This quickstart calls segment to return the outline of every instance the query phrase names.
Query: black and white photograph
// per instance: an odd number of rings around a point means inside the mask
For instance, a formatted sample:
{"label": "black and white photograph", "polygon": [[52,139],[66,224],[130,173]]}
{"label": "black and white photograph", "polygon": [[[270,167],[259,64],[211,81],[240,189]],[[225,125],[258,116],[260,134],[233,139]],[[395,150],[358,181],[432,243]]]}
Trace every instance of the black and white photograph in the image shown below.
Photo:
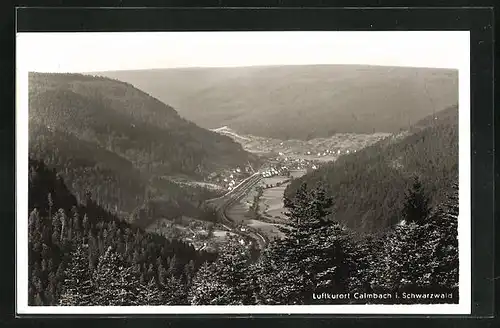
{"label": "black and white photograph", "polygon": [[192,32],[117,32],[17,33],[17,94],[17,308],[23,313],[136,313],[339,313],[362,314],[385,313],[471,313],[470,114],[469,31],[290,31]]}

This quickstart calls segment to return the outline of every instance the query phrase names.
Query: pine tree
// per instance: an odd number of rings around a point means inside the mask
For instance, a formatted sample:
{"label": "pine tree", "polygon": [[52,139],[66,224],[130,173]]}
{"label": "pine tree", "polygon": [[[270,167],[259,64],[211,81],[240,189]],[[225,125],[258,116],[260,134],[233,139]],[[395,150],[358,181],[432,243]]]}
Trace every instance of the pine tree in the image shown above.
{"label": "pine tree", "polygon": [[167,278],[167,274],[165,269],[161,262],[157,263],[158,280],[159,284],[163,284],[165,282]]}
{"label": "pine tree", "polygon": [[312,293],[327,290],[331,292],[346,292],[348,287],[350,275],[355,268],[354,257],[354,245],[351,240],[350,232],[339,224],[327,220],[327,216],[331,214],[332,200],[321,187],[308,191],[307,186],[303,184],[292,199],[285,198],[288,219],[286,227],[281,230],[285,235],[283,239],[273,241],[256,266],[261,296],[259,302],[265,304],[302,304],[311,302]]}
{"label": "pine tree", "polygon": [[138,305],[159,305],[162,301],[161,294],[153,278],[147,283],[142,276],[142,281],[140,281],[134,271],[134,267],[128,265],[122,256],[112,250],[111,245],[100,259],[97,268],[94,273],[94,279],[97,289],[95,295],[95,300],[98,305],[113,305],[117,306]]}
{"label": "pine tree", "polygon": [[353,253],[353,260],[356,264],[356,269],[350,277],[349,280],[349,290],[352,292],[366,292],[368,293],[373,292],[373,286],[377,273],[377,268],[379,264],[384,242],[382,237],[374,235],[366,235],[355,244],[355,250]]}
{"label": "pine tree", "polygon": [[424,228],[413,222],[398,225],[393,232],[390,233],[385,237],[383,250],[381,254],[381,261],[376,267],[377,272],[374,283],[376,292],[417,292],[418,287],[417,280],[423,275],[425,270],[424,266],[430,252],[430,248],[426,243],[422,243],[423,238],[427,237],[424,233]]}
{"label": "pine tree", "polygon": [[184,275],[186,278],[186,285],[188,286],[191,284],[192,280],[195,270],[195,265],[193,260],[190,260],[188,264],[186,264],[184,271]]}
{"label": "pine tree", "polygon": [[206,261],[200,268],[194,278],[188,295],[188,299],[191,305],[227,305],[227,300],[225,296],[227,290],[222,282],[218,278],[215,272]]}
{"label": "pine tree", "polygon": [[137,291],[137,280],[132,273],[131,267],[126,267],[125,262],[121,256],[113,251],[110,246],[105,253],[99,259],[97,267],[93,275],[93,280],[96,286],[95,300],[96,304],[103,306],[110,305],[135,305],[138,296]]}
{"label": "pine tree", "polygon": [[88,253],[88,245],[78,245],[74,252],[72,253],[71,258],[64,273],[65,277],[63,287],[63,292],[58,303],[61,305],[80,306],[95,305],[93,295],[95,292],[95,287],[93,284],[89,270],[87,251]]}
{"label": "pine tree", "polygon": [[53,204],[54,206],[53,200],[52,193],[49,192],[47,197],[49,212],[49,219],[52,219],[52,214]]}
{"label": "pine tree", "polygon": [[60,208],[58,213],[61,224],[60,229],[60,239],[61,245],[65,240],[65,234],[67,234],[67,223],[68,219],[64,210],[64,209]]}
{"label": "pine tree", "polygon": [[205,263],[195,276],[189,291],[189,300],[192,305],[245,305],[254,303],[253,294],[253,287],[248,279],[248,271],[250,255],[247,249],[236,243],[229,243],[221,248],[219,257],[213,263],[209,264]]}
{"label": "pine tree", "polygon": [[456,182],[448,195],[446,200],[441,204],[438,207],[431,217],[429,222],[436,231],[431,235],[434,237],[431,241],[435,246],[436,265],[434,268],[432,276],[432,283],[439,286],[453,290],[455,295],[458,296],[458,271],[459,267],[458,244],[458,217],[459,213],[458,192],[458,185]]}
{"label": "pine tree", "polygon": [[88,231],[90,227],[90,224],[89,219],[87,215],[88,214],[85,214],[83,220],[83,231],[85,235]]}
{"label": "pine tree", "polygon": [[55,288],[53,284],[49,283],[48,283],[47,287],[44,292],[45,304],[48,305],[54,305],[56,297],[55,294]]}
{"label": "pine tree", "polygon": [[170,259],[167,271],[167,275],[169,276],[173,275],[176,276],[177,274],[177,258],[175,254],[174,255],[171,259],[170,257]]}
{"label": "pine tree", "polygon": [[187,292],[185,286],[180,279],[173,276],[166,279],[165,283],[160,286],[161,298],[161,305],[188,305]]}
{"label": "pine tree", "polygon": [[138,296],[136,301],[136,305],[146,305],[151,306],[160,305],[164,305],[164,300],[163,300],[161,291],[159,289],[157,284],[153,278],[145,285],[139,285],[139,291]]}
{"label": "pine tree", "polygon": [[411,188],[405,196],[405,201],[403,209],[403,218],[406,223],[410,223],[423,224],[430,213],[430,202],[428,197],[424,191],[422,185],[418,176],[415,176]]}
{"label": "pine tree", "polygon": [[[458,302],[458,251],[457,228],[458,206],[457,192],[456,187],[447,200],[437,208],[423,224],[417,224],[413,222],[398,225],[393,232],[389,233],[384,240],[383,250],[380,255],[380,261],[376,267],[376,272],[374,282],[375,290],[383,292],[442,293],[453,293],[453,299],[447,299],[442,302]],[[440,302],[439,298],[426,302]]]}
{"label": "pine tree", "polygon": [[30,214],[28,220],[28,224],[29,240],[34,242],[35,238],[35,233],[39,231],[40,227],[40,216],[38,210],[35,208]]}
{"label": "pine tree", "polygon": [[250,270],[250,277],[255,277],[254,285],[255,287],[255,292],[254,296],[257,304],[275,305],[284,304],[291,305],[302,304],[303,296],[303,290],[312,290],[314,287],[312,281],[308,280],[297,264],[279,260],[279,252],[275,248],[279,249],[281,245],[276,242],[271,242],[268,249],[264,251],[259,260]]}

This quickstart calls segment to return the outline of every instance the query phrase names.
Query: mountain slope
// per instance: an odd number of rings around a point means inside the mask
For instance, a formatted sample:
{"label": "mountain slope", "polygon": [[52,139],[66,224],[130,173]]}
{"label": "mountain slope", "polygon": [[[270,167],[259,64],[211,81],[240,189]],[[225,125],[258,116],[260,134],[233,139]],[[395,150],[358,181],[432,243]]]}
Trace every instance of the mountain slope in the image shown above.
{"label": "mountain slope", "polygon": [[91,142],[79,139],[70,133],[48,128],[35,122],[30,122],[30,143],[29,148],[31,158],[42,160],[49,166],[55,168],[60,172],[79,201],[84,201],[87,192],[91,192],[96,201],[109,209],[129,213],[145,201],[146,181],[142,179],[141,173],[134,167],[130,161]]}
{"label": "mountain slope", "polygon": [[412,132],[387,138],[356,153],[342,156],[337,160],[292,182],[285,193],[289,198],[303,181],[311,188],[318,184],[322,184],[334,198],[334,214],[332,218],[362,232],[376,232],[387,228],[399,221],[405,193],[411,183],[412,176],[418,175],[434,206],[442,200],[458,173],[458,109],[454,107],[436,114],[436,118],[426,118],[415,125]]}
{"label": "mountain slope", "polygon": [[170,210],[181,207],[180,203],[199,202],[196,190],[184,190],[172,183],[158,182],[159,178],[168,175],[181,175],[201,179],[215,170],[241,165],[256,160],[254,156],[244,151],[241,146],[229,138],[201,128],[183,119],[170,107],[128,84],[106,78],[99,78],[77,74],[51,74],[31,73],[29,83],[29,113],[30,153],[34,158],[43,160],[61,173],[79,199],[83,199],[87,191],[91,192],[99,203],[108,209],[119,210],[129,214],[144,203],[159,197],[171,206],[167,206]]}
{"label": "mountain slope", "polygon": [[151,163],[164,173],[181,173],[192,174],[197,170],[210,169],[215,166],[240,164],[248,161],[249,154],[245,153],[240,146],[228,138],[200,128],[194,124],[181,118],[174,109],[128,84],[108,79],[74,74],[43,74],[35,73],[30,75],[30,120],[71,133],[84,140],[94,142],[132,161],[136,166],[143,168]]}
{"label": "mountain slope", "polygon": [[454,105],[458,96],[458,75],[456,70],[420,68],[384,67],[349,65],[312,65],[308,66],[285,66],[218,68],[188,68],[134,71],[120,71],[93,73],[115,78],[132,83],[167,103],[172,103],[181,115],[206,128],[216,128],[225,125],[242,133],[281,139],[307,139],[330,136],[335,133],[349,133],[396,132],[432,113]]}
{"label": "mountain slope", "polygon": [[[54,171],[42,162],[29,158],[28,214],[28,257],[28,301],[30,305],[61,305],[60,301],[69,301],[67,305],[91,305],[95,301],[90,295],[91,304],[85,303],[81,295],[86,293],[86,282],[83,277],[91,277],[99,273],[99,267],[106,253],[111,249],[123,258],[123,268],[116,267],[115,273],[119,275],[130,267],[134,267],[133,274],[144,286],[153,279],[163,298],[162,305],[172,302],[175,294],[170,291],[181,290],[190,284],[191,277],[203,262],[214,260],[216,254],[195,250],[193,246],[180,240],[164,238],[130,225],[105,210],[90,199],[86,199],[84,203],[78,202],[65,183]],[[78,291],[74,297],[68,297],[72,288],[67,287],[73,287]],[[84,252],[75,257],[75,251],[85,246]],[[109,281],[109,287],[119,280],[114,277],[114,281]],[[187,300],[175,300],[181,304]],[[151,305],[143,298],[141,302]],[[126,282],[120,287],[127,288]]]}

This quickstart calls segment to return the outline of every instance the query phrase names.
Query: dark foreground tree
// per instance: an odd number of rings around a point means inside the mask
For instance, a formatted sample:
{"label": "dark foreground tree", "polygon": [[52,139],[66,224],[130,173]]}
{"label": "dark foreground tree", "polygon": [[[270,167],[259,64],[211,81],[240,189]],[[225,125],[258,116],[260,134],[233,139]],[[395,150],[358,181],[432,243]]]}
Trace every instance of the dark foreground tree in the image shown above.
{"label": "dark foreground tree", "polygon": [[161,301],[162,299],[161,305],[188,305],[186,285],[179,279],[174,276],[170,276],[170,278],[167,278],[165,282],[161,284],[160,289],[161,297]]}
{"label": "dark foreground tree", "polygon": [[[396,293],[413,293],[417,294],[430,293],[442,295],[446,294],[446,298],[422,299],[407,299],[407,302],[418,303],[449,303],[458,301],[458,247],[457,230],[458,204],[457,189],[455,188],[446,201],[437,208],[427,219],[424,224],[408,223],[403,223],[397,226],[394,231],[388,234],[384,240],[384,246],[379,257],[380,261],[376,266],[376,271],[374,283],[376,291]],[[451,298],[447,296],[451,294]]]}
{"label": "dark foreground tree", "polygon": [[128,266],[122,256],[115,252],[109,247],[105,254],[99,260],[98,266],[94,272],[93,279],[96,286],[96,291],[94,295],[94,299],[97,304],[104,306],[109,305],[116,306],[139,305],[157,305],[161,304],[160,292],[156,284],[151,280],[143,284],[134,272],[133,267]]}
{"label": "dark foreground tree", "polygon": [[63,292],[59,299],[59,305],[78,306],[97,305],[94,298],[95,286],[91,278],[88,254],[88,245],[79,245],[73,253],[65,271],[65,278],[63,286]]}
{"label": "dark foreground tree", "polygon": [[[175,238],[167,239],[155,234],[149,233],[118,218],[88,198],[89,207],[83,205],[77,201],[54,171],[47,168],[44,163],[30,159],[29,194],[29,207],[28,228],[29,244],[28,301],[30,305],[104,305],[121,303],[116,298],[122,291],[119,284],[124,284],[125,295],[123,303],[136,299],[143,304],[186,304],[186,290],[191,281],[192,277],[203,262],[211,261],[217,256],[214,252],[196,251],[192,245]],[[131,290],[127,285],[134,286],[137,276],[140,284],[137,288]],[[115,291],[111,294],[104,294],[107,288]],[[110,245],[113,251],[105,255]],[[156,286],[161,292],[158,300]],[[122,283],[117,280],[122,279],[127,283]]]}
{"label": "dark foreground tree", "polygon": [[253,286],[250,283],[249,274],[250,250],[234,241],[222,247],[220,254],[216,261],[210,264],[206,263],[200,268],[195,277],[188,294],[189,304],[196,305],[245,305],[254,304]]}
{"label": "dark foreground tree", "polygon": [[425,192],[418,176],[415,176],[411,188],[407,192],[405,196],[405,201],[403,209],[403,218],[406,223],[410,223],[423,224],[425,220],[429,215],[430,211],[429,199]]}
{"label": "dark foreground tree", "polygon": [[430,218],[429,222],[435,230],[431,241],[434,245],[436,258],[432,278],[432,284],[453,290],[454,295],[458,296],[459,259],[458,244],[458,217],[459,213],[458,190],[458,183],[455,183],[448,197],[443,203],[439,205],[437,209]]}
{"label": "dark foreground tree", "polygon": [[255,266],[257,280],[258,300],[259,304],[306,304],[311,302],[313,293],[320,293],[325,290],[334,293],[340,293],[347,292],[351,273],[355,270],[354,255],[354,245],[347,229],[337,223],[326,220],[333,202],[322,188],[318,188],[308,191],[306,185],[302,185],[293,199],[285,199],[285,205],[288,210],[288,222],[282,230],[285,238],[273,241]]}

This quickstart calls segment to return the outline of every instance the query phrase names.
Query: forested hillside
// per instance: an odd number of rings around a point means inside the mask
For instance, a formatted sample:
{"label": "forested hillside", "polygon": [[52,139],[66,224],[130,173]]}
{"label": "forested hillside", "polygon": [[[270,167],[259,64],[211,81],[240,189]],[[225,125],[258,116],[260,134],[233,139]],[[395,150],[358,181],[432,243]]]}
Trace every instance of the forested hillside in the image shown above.
{"label": "forested hillside", "polygon": [[426,205],[417,201],[423,194],[414,194],[405,199],[406,209],[399,214],[401,218],[408,218],[408,214],[413,213],[413,220],[405,221],[383,234],[359,236],[342,224],[326,219],[335,201],[321,188],[310,189],[303,184],[292,197],[285,199],[288,219],[283,229],[284,238],[271,241],[257,262],[252,263],[248,252],[234,245],[223,250],[214,262],[202,266],[195,276],[187,298],[193,305],[279,305],[318,304],[390,304],[458,303],[458,246],[457,233],[458,211],[458,191],[456,176],[449,191],[442,203],[418,213],[412,210],[413,205]]}
{"label": "forested hillside", "polygon": [[48,168],[42,162],[30,159],[29,168],[29,217],[28,221],[29,233],[29,305],[132,305],[187,304],[186,294],[196,270],[206,261],[211,261],[215,259],[216,254],[196,250],[190,245],[178,240],[169,240],[154,234],[148,233],[119,219],[95,203],[88,194],[85,203],[79,203],[74,195],[70,193],[63,180],[55,171]]}
{"label": "forested hillside", "polygon": [[302,182],[306,182],[311,188],[321,184],[335,200],[334,211],[330,217],[352,228],[363,232],[375,232],[384,230],[399,222],[404,203],[405,191],[410,187],[415,176],[419,177],[423,189],[430,199],[432,205],[438,204],[449,190],[453,180],[458,173],[458,107],[452,107],[415,124],[411,131],[387,138],[356,153],[342,156],[336,161],[328,164],[292,182],[286,191],[287,196],[293,195]]}
{"label": "forested hillside", "polygon": [[120,71],[93,73],[130,82],[166,103],[172,104],[181,115],[205,128],[216,128],[227,126],[241,133],[280,139],[308,139],[331,136],[336,133],[398,132],[435,111],[439,111],[455,104],[458,98],[458,71],[443,69],[365,66],[359,65],[306,65],[302,66],[277,66],[222,68],[187,68],[133,71]]}
{"label": "forested hillside", "polygon": [[[411,209],[418,203],[419,195],[409,193],[401,218],[408,218],[409,212],[417,215],[382,235],[375,237],[369,235],[355,238],[353,232],[344,226],[326,219],[335,201],[321,188],[308,189],[304,183],[292,197],[285,199],[288,219],[283,228],[284,238],[272,241],[269,246],[257,260],[252,260],[249,249],[233,241],[221,248],[218,254],[196,251],[189,245],[177,240],[168,240],[125,223],[100,207],[90,197],[81,205],[69,191],[61,178],[41,162],[30,159],[28,223],[29,248],[29,305],[100,305],[242,305],[306,304],[323,303],[331,304],[380,303],[458,303],[458,244],[457,240],[458,194],[456,179],[443,201],[434,208],[417,213]],[[322,292],[350,296],[336,299],[320,299]]]}
{"label": "forested hillside", "polygon": [[91,190],[96,201],[109,210],[124,212],[128,215],[135,211],[135,216],[139,215],[138,208],[151,201],[162,201],[163,215],[178,215],[180,207],[189,215],[201,201],[214,195],[200,188],[183,188],[163,180],[161,176],[180,175],[201,179],[216,169],[245,164],[249,161],[255,161],[254,157],[229,138],[203,129],[183,119],[170,107],[126,83],[109,79],[75,74],[59,74],[31,73],[29,81],[29,112],[30,154],[33,158],[42,160],[62,174],[79,200],[83,200],[86,191]]}
{"label": "forested hillside", "polygon": [[250,155],[244,152],[240,146],[227,137],[200,128],[194,124],[181,118],[174,109],[128,84],[110,79],[74,74],[52,74],[32,73],[29,80],[30,92],[30,120],[52,128],[70,133],[83,140],[93,142],[131,161],[136,167],[160,174],[182,173],[189,174],[201,174],[219,165],[230,165],[246,163]]}

